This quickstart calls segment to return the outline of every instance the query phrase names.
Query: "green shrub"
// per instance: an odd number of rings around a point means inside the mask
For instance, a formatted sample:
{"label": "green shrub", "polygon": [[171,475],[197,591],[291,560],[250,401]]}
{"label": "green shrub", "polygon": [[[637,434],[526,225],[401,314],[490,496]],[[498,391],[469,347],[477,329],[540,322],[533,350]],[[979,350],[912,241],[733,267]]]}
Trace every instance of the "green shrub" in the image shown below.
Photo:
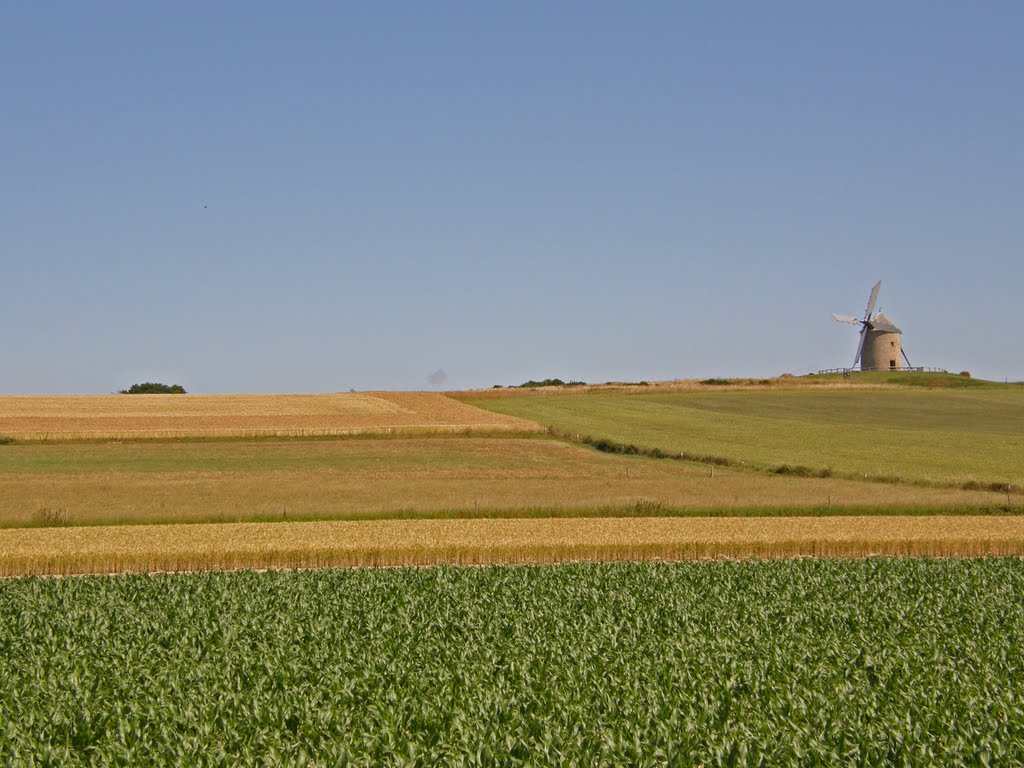
{"label": "green shrub", "polygon": [[135,384],[127,389],[118,391],[121,394],[185,394],[186,390],[180,385],[167,385],[162,383],[148,382],[139,384]]}
{"label": "green shrub", "polygon": [[518,386],[518,388],[564,387],[573,387],[586,386],[586,382],[583,381],[573,380],[566,382],[558,378],[549,378],[540,381],[534,380],[530,380]]}

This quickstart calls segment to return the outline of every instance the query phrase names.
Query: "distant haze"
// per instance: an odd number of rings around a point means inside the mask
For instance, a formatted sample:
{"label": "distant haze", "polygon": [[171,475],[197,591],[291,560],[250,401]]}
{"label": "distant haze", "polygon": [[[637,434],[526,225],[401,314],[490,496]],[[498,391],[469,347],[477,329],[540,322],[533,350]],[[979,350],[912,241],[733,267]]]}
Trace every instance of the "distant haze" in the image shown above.
{"label": "distant haze", "polygon": [[795,374],[851,364],[857,329],[832,321],[830,312],[862,315],[872,284],[883,280],[878,307],[898,326],[911,362],[992,379],[1024,380],[1024,233],[1020,209],[1024,186],[1023,3],[902,3],[436,3],[340,4],[136,3],[9,3],[0,16],[0,168],[0,393],[109,393],[145,380],[181,384],[190,392],[287,392],[486,387],[552,377],[590,382]]}

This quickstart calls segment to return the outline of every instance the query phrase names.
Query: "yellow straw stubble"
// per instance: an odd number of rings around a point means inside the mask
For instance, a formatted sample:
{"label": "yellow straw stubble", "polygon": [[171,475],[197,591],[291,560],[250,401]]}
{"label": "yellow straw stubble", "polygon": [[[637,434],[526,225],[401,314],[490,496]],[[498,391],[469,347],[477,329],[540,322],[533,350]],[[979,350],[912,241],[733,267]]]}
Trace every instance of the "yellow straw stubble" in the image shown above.
{"label": "yellow straw stubble", "polygon": [[373,434],[427,434],[461,432],[538,432],[541,427],[524,419],[487,412],[459,402],[438,393],[414,392],[381,392],[296,395],[96,395],[0,397],[0,435],[21,441],[103,439],[246,437],[282,436],[327,436]]}

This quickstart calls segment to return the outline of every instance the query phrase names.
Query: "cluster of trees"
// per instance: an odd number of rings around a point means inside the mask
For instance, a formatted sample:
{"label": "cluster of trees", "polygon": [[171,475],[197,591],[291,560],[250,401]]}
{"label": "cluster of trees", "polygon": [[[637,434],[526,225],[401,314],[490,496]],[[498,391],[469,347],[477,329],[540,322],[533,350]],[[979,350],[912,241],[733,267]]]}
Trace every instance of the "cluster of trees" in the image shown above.
{"label": "cluster of trees", "polygon": [[162,383],[150,382],[135,384],[128,388],[118,392],[121,394],[185,394],[186,390],[180,385],[167,385]]}
{"label": "cluster of trees", "polygon": [[[529,388],[552,387],[569,387],[586,386],[586,382],[582,381],[572,381],[566,382],[557,378],[551,378],[540,381],[530,380],[519,385],[514,385],[509,388]],[[494,385],[493,389],[503,388],[502,385]]]}

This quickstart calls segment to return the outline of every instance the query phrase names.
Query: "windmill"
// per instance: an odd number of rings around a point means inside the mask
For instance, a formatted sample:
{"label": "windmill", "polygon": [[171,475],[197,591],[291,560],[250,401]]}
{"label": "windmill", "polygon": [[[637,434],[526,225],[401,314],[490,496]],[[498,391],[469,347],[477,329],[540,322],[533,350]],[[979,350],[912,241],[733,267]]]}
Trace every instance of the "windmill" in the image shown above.
{"label": "windmill", "polygon": [[902,331],[898,328],[882,313],[873,314],[881,284],[879,280],[872,288],[863,320],[854,316],[832,313],[833,320],[843,323],[861,326],[859,345],[851,368],[857,368],[859,362],[861,371],[876,370],[896,370],[902,368],[901,358],[906,361],[908,368],[912,366],[901,346]]}

